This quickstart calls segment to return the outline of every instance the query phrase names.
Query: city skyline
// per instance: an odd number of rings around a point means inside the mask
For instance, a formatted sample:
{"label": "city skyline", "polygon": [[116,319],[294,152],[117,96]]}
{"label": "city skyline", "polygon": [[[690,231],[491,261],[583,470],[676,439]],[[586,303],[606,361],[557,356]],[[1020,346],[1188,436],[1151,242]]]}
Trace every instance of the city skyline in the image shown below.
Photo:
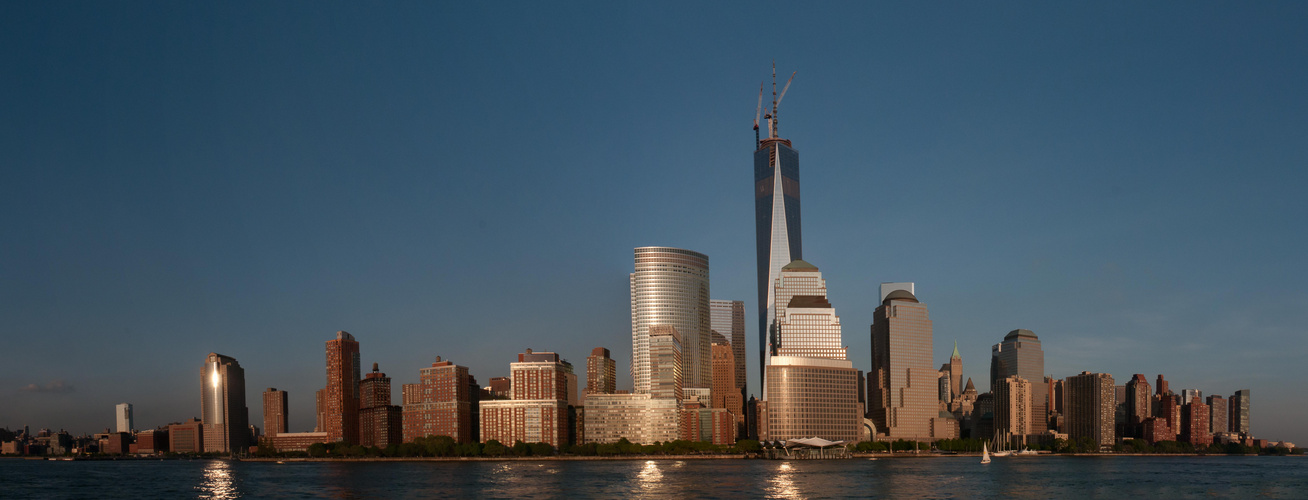
{"label": "city skyline", "polygon": [[[1164,372],[1178,386],[1228,396],[1243,388],[1254,391],[1252,432],[1304,442],[1304,433],[1288,416],[1308,412],[1287,381],[1305,376],[1291,354],[1304,348],[1302,7],[1136,12],[1134,21],[1117,19],[1110,8],[1033,8],[1013,18],[974,7],[934,11],[887,5],[837,16],[832,6],[784,9],[798,21],[788,41],[731,42],[762,24],[756,14],[722,11],[720,30],[682,20],[691,37],[670,41],[660,37],[665,15],[623,6],[605,12],[622,20],[613,29],[553,17],[575,33],[542,47],[525,42],[445,54],[427,51],[470,34],[458,21],[495,19],[488,32],[523,42],[542,34],[533,13],[500,17],[474,6],[454,8],[447,21],[418,8],[412,15],[330,11],[294,32],[325,47],[311,48],[279,40],[276,22],[236,44],[237,8],[186,6],[128,21],[88,7],[79,16],[35,5],[5,5],[7,92],[3,163],[17,166],[3,208],[3,336],[11,352],[33,353],[0,367],[0,427],[112,428],[114,403],[132,403],[138,428],[196,417],[196,359],[209,351],[240,359],[248,388],[279,387],[289,393],[290,431],[312,430],[314,391],[322,388],[322,339],[341,329],[362,339],[361,361],[386,365],[399,386],[438,355],[457,359],[481,381],[508,374],[502,359],[525,348],[553,349],[578,366],[591,348],[612,348],[620,374],[628,367],[624,275],[630,274],[630,249],[653,244],[689,248],[714,260],[712,300],[742,300],[756,319],[754,225],[744,183],[750,168],[749,105],[773,58],[799,75],[786,98],[786,135],[804,156],[805,244],[818,257],[849,332],[865,331],[876,305],[876,285],[889,281],[917,281],[932,309],[933,365],[946,361],[956,338],[970,379],[988,388],[983,365],[1005,331],[1028,329],[1040,334],[1048,374],[1109,373],[1118,380]],[[395,25],[368,45],[332,41],[334,30]],[[204,24],[215,29],[168,45],[160,27]],[[96,366],[104,358],[141,356],[143,346],[159,346],[150,362],[132,367]],[[845,335],[854,367],[870,366],[866,335]],[[757,361],[747,355],[750,394],[759,395]],[[379,77],[337,71],[377,62]],[[678,95],[651,116],[650,96]],[[267,14],[288,24],[295,16],[282,10]]]}

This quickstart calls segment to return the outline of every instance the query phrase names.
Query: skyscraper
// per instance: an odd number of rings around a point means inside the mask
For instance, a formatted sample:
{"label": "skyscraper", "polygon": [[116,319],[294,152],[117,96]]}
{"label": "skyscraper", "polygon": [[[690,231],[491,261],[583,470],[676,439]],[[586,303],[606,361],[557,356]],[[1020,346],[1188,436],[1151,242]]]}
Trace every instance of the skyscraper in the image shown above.
{"label": "skyscraper", "polygon": [[1083,372],[1066,379],[1066,426],[1069,439],[1076,440],[1087,437],[1100,446],[1112,446],[1115,441],[1115,418],[1116,400],[1114,381],[1110,374]]}
{"label": "skyscraper", "polygon": [[359,434],[360,444],[365,447],[377,447],[384,448],[392,444],[400,444],[402,440],[402,410],[400,406],[391,405],[392,387],[390,378],[380,371],[378,364],[374,363],[372,369],[359,383],[360,400],[359,409]]}
{"label": "skyscraper", "polygon": [[1044,382],[1044,357],[1040,341],[1034,333],[1025,329],[1018,329],[1010,332],[1005,336],[1004,341],[992,347],[991,374],[992,386],[1001,380],[1014,375],[1021,377],[1032,383],[1032,394],[1041,396],[1032,398],[1032,415],[1040,416],[1031,420],[1031,433],[1042,434],[1047,431],[1047,420],[1048,410],[1046,397],[1048,392]]}
{"label": "skyscraper", "polygon": [[926,305],[919,302],[913,293],[905,289],[898,289],[885,294],[882,304],[875,310],[871,333],[871,359],[869,413],[878,430],[892,438],[925,439],[931,436],[931,420],[938,417],[937,388],[938,372],[931,361],[932,347],[932,325]]}
{"label": "skyscraper", "polygon": [[134,428],[133,406],[128,403],[122,403],[115,406],[116,414],[116,432],[132,432]]}
{"label": "skyscraper", "polygon": [[230,357],[211,352],[207,357],[202,372],[202,430],[205,452],[232,453],[242,453],[248,450],[250,433],[248,423],[248,410],[246,406],[244,372],[237,361]]}
{"label": "skyscraper", "polygon": [[420,437],[433,436],[448,436],[460,443],[473,443],[473,396],[470,392],[471,378],[467,367],[457,365],[438,356],[431,366],[420,369],[419,384],[405,384],[402,388],[402,440],[409,443]]}
{"label": "skyscraper", "polygon": [[1209,415],[1210,421],[1209,430],[1210,434],[1216,434],[1229,432],[1227,400],[1221,396],[1213,395],[1207,396],[1207,403],[1209,407]]}
{"label": "skyscraper", "polygon": [[681,337],[676,328],[670,325],[654,325],[649,329],[650,345],[650,383],[649,392],[652,398],[661,399],[674,399],[681,400],[683,396],[683,380],[682,363],[684,359],[682,348]]}
{"label": "skyscraper", "polygon": [[770,347],[764,367],[763,402],[766,424],[760,422],[760,434],[771,441],[815,436],[830,440],[857,440],[861,420],[858,396],[858,372],[846,358],[840,321],[827,297],[825,283],[819,270],[808,262],[796,260],[783,266],[774,284],[773,298],[776,305],[770,331]]}
{"label": "skyscraper", "polygon": [[[793,261],[803,259],[801,234],[799,156],[789,140],[780,138],[778,108],[780,101],[776,93],[775,66],[773,72],[773,107],[766,116],[768,132],[767,138],[757,141],[754,155],[755,203],[760,361],[760,368],[766,366],[770,331],[775,315],[774,285],[783,267]],[[757,135],[758,123],[756,118],[754,127]]]}
{"label": "skyscraper", "polygon": [[642,393],[650,391],[650,328],[657,325],[674,326],[679,334],[682,353],[682,373],[684,387],[709,389],[712,385],[710,346],[711,314],[709,304],[709,274],[708,257],[698,252],[668,247],[643,247],[635,249],[635,270],[630,276],[633,352],[631,369],[635,392]]}
{"label": "skyscraper", "polygon": [[738,427],[744,423],[743,400],[738,389],[735,385],[735,353],[732,345],[728,342],[716,342],[711,345],[714,376],[714,386],[711,393],[711,407],[716,408],[723,408],[731,412],[736,423],[734,427],[737,434],[741,431]]}
{"label": "skyscraper", "polygon": [[[747,395],[746,370],[745,310],[743,301],[719,300],[710,300],[711,316],[711,329],[725,337],[730,345],[734,360],[734,374],[735,380],[731,385],[739,388],[742,402]],[[718,383],[715,377],[714,384]]]}
{"label": "skyscraper", "polygon": [[1031,435],[1032,413],[1032,383],[1024,378],[1014,375],[998,381],[995,385],[993,421],[994,429],[994,436],[997,441],[1012,447],[1028,444],[1027,437]]}
{"label": "skyscraper", "polygon": [[611,357],[610,352],[607,348],[597,347],[592,350],[592,354],[587,359],[587,385],[584,394],[610,394],[616,392],[616,367],[615,362]]}
{"label": "skyscraper", "polygon": [[329,441],[334,442],[344,441],[349,444],[359,444],[359,396],[358,385],[361,375],[359,344],[349,332],[338,331],[335,339],[326,342],[326,384],[324,396],[324,418]]}
{"label": "skyscraper", "polygon": [[1246,434],[1250,433],[1250,390],[1249,389],[1239,390],[1229,398],[1229,412],[1228,419],[1231,432]]}
{"label": "skyscraper", "polygon": [[275,437],[279,434],[288,432],[288,392],[272,388],[268,388],[263,394],[263,413],[264,435],[269,438]]}
{"label": "skyscraper", "polygon": [[1132,437],[1143,438],[1143,421],[1151,416],[1151,404],[1152,400],[1151,389],[1146,377],[1142,374],[1135,374],[1125,385],[1126,423]]}
{"label": "skyscraper", "polygon": [[959,399],[965,389],[961,386],[962,366],[961,356],[958,350],[957,341],[955,340],[953,349],[948,366],[949,378],[949,384],[951,392],[950,399],[951,403]]}

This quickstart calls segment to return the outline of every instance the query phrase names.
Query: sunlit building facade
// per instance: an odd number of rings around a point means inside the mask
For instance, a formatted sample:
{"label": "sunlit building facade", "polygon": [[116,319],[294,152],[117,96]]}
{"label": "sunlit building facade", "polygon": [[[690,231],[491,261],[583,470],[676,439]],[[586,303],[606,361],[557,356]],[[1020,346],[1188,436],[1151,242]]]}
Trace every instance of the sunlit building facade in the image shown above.
{"label": "sunlit building facade", "polygon": [[803,259],[800,208],[799,156],[790,141],[775,136],[775,130],[769,130],[769,137],[760,141],[754,154],[754,178],[758,295],[758,314],[760,367],[765,367],[769,353],[769,339],[776,316],[775,305],[779,302],[775,296],[775,285],[783,267],[794,261]]}
{"label": "sunlit building facade", "polygon": [[995,383],[993,419],[994,439],[999,443],[1004,443],[1011,448],[1027,444],[1032,432],[1032,383],[1026,379],[1013,375]]}
{"label": "sunlit building facade", "polygon": [[447,436],[459,443],[472,443],[474,439],[472,411],[474,411],[471,378],[467,367],[457,365],[438,356],[431,366],[420,369],[418,384],[405,384],[402,388],[401,437],[403,442],[411,442],[420,437],[433,436]]}
{"label": "sunlit building facade", "polygon": [[[743,301],[721,300],[710,300],[711,316],[711,329],[726,338],[731,347],[733,356],[734,374],[733,386],[738,388],[742,402],[746,397],[747,393],[746,370],[745,310]],[[718,382],[718,377],[715,372],[714,377],[715,387]]]}
{"label": "sunlit building facade", "polygon": [[359,389],[358,385],[361,375],[359,344],[349,332],[338,331],[335,339],[326,342],[326,375],[327,383],[324,389],[324,425],[330,442],[344,442],[350,444],[359,444]]}
{"label": "sunlit building facade", "polygon": [[610,394],[616,392],[616,363],[611,357],[609,349],[601,347],[597,347],[592,350],[592,354],[587,359],[587,385],[584,392],[588,396],[592,394]]}
{"label": "sunlit building facade", "polygon": [[614,443],[623,438],[638,444],[651,444],[679,439],[681,407],[676,399],[664,398],[652,398],[649,393],[639,394],[599,394],[588,396],[584,417],[585,443]]}
{"label": "sunlit building facade", "polygon": [[[1113,378],[1110,374],[1083,372],[1065,379],[1066,413],[1065,423],[1069,439],[1076,440],[1087,438],[1101,447],[1113,446],[1116,438],[1115,430],[1116,392]],[[1176,427],[1168,426],[1174,431]]]}
{"label": "sunlit building facade", "polygon": [[635,394],[651,391],[651,328],[660,325],[675,327],[680,337],[682,364],[683,387],[712,388],[710,344],[711,318],[708,256],[697,252],[669,247],[643,247],[635,249],[635,271],[630,274],[632,329],[632,360],[631,371]]}
{"label": "sunlit building facade", "polygon": [[1031,402],[1033,416],[1040,416],[1031,420],[1031,433],[1042,434],[1047,430],[1048,405],[1045,396],[1048,392],[1044,382],[1044,358],[1040,340],[1031,330],[1018,329],[1010,332],[1005,336],[1004,341],[992,347],[991,372],[992,385],[1011,376],[1016,375],[1031,382],[1033,396]]}
{"label": "sunlit building facade", "polygon": [[570,371],[558,354],[551,352],[538,352],[529,349],[518,355],[518,362],[510,364],[512,400],[483,401],[479,404],[480,416],[480,437],[483,442],[493,440],[509,444],[519,441],[528,442],[543,442],[556,447],[566,446],[571,443],[569,419],[569,385],[567,376]]}
{"label": "sunlit building facade", "polygon": [[882,305],[875,310],[871,328],[872,362],[868,404],[870,416],[878,431],[891,438],[926,440],[932,435],[931,420],[939,417],[937,391],[938,371],[932,363],[932,325],[926,305],[921,303],[911,291],[901,288],[885,294]]}
{"label": "sunlit building facade", "polygon": [[210,353],[207,357],[202,372],[202,435],[205,452],[230,453],[244,453],[251,444],[246,403],[244,370],[234,358],[214,353]]}
{"label": "sunlit building facade", "polygon": [[288,432],[288,395],[286,391],[269,388],[262,394],[264,416],[263,420],[264,426],[263,432],[265,436],[270,438],[282,433]]}

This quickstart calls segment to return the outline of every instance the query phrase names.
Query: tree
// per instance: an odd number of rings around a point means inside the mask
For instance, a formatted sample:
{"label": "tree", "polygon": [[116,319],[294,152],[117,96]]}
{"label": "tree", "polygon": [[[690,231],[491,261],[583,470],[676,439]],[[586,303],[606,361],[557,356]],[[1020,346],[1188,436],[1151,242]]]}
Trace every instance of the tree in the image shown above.
{"label": "tree", "polygon": [[326,456],[327,452],[327,448],[326,444],[322,443],[312,443],[308,448],[308,453],[310,457],[322,457]]}
{"label": "tree", "polygon": [[757,452],[761,450],[761,446],[759,441],[750,439],[744,439],[736,441],[735,448],[739,451],[747,453]]}
{"label": "tree", "polygon": [[482,449],[483,454],[494,457],[498,457],[503,455],[508,451],[504,445],[497,440],[491,439],[485,443]]}

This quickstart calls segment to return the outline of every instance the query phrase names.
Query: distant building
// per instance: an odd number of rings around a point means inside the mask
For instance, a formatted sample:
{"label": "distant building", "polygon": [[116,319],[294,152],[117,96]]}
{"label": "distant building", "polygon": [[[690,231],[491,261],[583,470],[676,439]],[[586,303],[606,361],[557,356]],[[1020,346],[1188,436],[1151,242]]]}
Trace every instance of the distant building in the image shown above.
{"label": "distant building", "polygon": [[1189,404],[1193,399],[1198,398],[1202,401],[1203,397],[1202,395],[1202,391],[1195,389],[1183,389],[1181,392],[1181,404]]}
{"label": "distant building", "polygon": [[358,383],[361,377],[360,355],[359,344],[350,333],[338,330],[335,339],[326,342],[326,371],[327,383],[324,394],[324,409],[325,429],[331,442],[344,442],[351,445],[359,444],[359,390]]}
{"label": "distant building", "polygon": [[680,439],[680,407],[676,399],[669,398],[657,399],[648,394],[597,394],[588,396],[584,414],[585,443],[614,443],[623,438],[638,444],[649,444]]}
{"label": "distant building", "polygon": [[649,369],[648,391],[654,399],[675,399],[680,401],[683,397],[683,374],[681,370],[683,365],[682,339],[677,328],[671,325],[651,325],[648,330],[648,346]]}
{"label": "distant building", "polygon": [[[738,388],[742,403],[747,393],[746,369],[745,310],[743,301],[721,300],[710,300],[711,320],[711,329],[726,338],[731,347],[733,359],[733,364],[735,368],[733,386]],[[717,375],[715,374],[713,383],[717,384]]]}
{"label": "distant building", "polygon": [[402,422],[402,407],[391,404],[392,391],[391,380],[385,373],[379,372],[378,364],[374,363],[372,369],[359,383],[360,401],[359,415],[360,427],[360,446],[385,448],[392,444],[399,444],[403,441]]}
{"label": "distant building", "polygon": [[489,381],[489,391],[494,399],[511,399],[511,393],[512,385],[510,377],[492,377]]}
{"label": "distant building", "polygon": [[[738,428],[744,425],[743,401],[739,387],[734,385],[737,381],[735,363],[737,356],[733,346],[728,343],[715,343],[711,346],[714,378],[714,386],[711,392],[712,403],[710,407],[724,409],[730,412]],[[740,429],[736,429],[738,434]]]}
{"label": "distant building", "polygon": [[1152,393],[1150,385],[1143,374],[1135,374],[1125,385],[1125,399],[1127,422],[1127,428],[1131,437],[1143,437],[1142,427],[1144,420],[1152,415],[1151,408]]}
{"label": "distant building", "polygon": [[202,414],[204,446],[204,452],[233,453],[244,453],[249,448],[248,415],[245,398],[245,386],[244,371],[236,360],[230,357],[211,352],[207,357],[202,372]]}
{"label": "distant building", "polygon": [[1227,400],[1221,396],[1213,395],[1207,396],[1207,403],[1209,407],[1209,413],[1210,419],[1209,432],[1215,435],[1219,433],[1229,432]]}
{"label": "distant building", "polygon": [[264,432],[267,437],[272,437],[288,431],[288,392],[272,388],[268,388],[263,394]]}
{"label": "distant building", "polygon": [[635,270],[630,275],[631,316],[632,324],[632,372],[635,393],[651,392],[651,328],[660,325],[675,327],[680,337],[682,364],[683,387],[712,388],[710,346],[711,315],[709,303],[709,260],[706,255],[689,250],[666,247],[641,247],[634,250]]}
{"label": "distant building", "polygon": [[205,451],[204,444],[204,427],[200,419],[192,419],[186,422],[171,424],[167,426],[170,445],[168,450],[174,453],[201,453]]}
{"label": "distant building", "polygon": [[1250,434],[1250,389],[1238,390],[1237,392],[1229,397],[1229,412],[1228,419],[1231,432],[1243,434]]}
{"label": "distant building", "polygon": [[588,396],[592,394],[612,394],[616,389],[616,365],[607,348],[597,347],[592,350],[592,354],[587,359],[587,382],[585,393]]}
{"label": "distant building", "polygon": [[1032,383],[1017,375],[1012,375],[995,383],[994,429],[996,442],[1014,448],[1027,444],[1027,438],[1032,435],[1032,405],[1031,401]]}
{"label": "distant building", "polygon": [[310,432],[294,433],[284,432],[267,438],[265,442],[269,443],[272,448],[279,452],[298,451],[307,451],[311,445],[318,443],[328,443],[328,433],[324,432]]}
{"label": "distant building", "polygon": [[1080,374],[1066,378],[1066,428],[1070,439],[1077,440],[1088,438],[1102,447],[1111,446],[1115,443],[1114,419],[1116,406],[1114,381],[1110,374],[1083,372]]}
{"label": "distant building", "polygon": [[1016,375],[1029,381],[1032,385],[1032,415],[1040,418],[1031,418],[1031,433],[1036,434],[1043,434],[1047,431],[1048,403],[1045,397],[1049,392],[1044,384],[1044,357],[1040,340],[1032,331],[1023,329],[1009,331],[1002,342],[992,347],[991,371],[992,385],[1011,376]]}
{"label": "distant building", "polygon": [[141,454],[155,454],[164,453],[169,451],[169,432],[167,428],[139,432],[136,436],[136,453]]}
{"label": "distant building", "polygon": [[563,362],[555,352],[536,352],[529,349],[518,355],[518,362],[510,364],[512,384],[512,400],[485,401],[480,404],[480,436],[483,441],[496,440],[502,443],[527,442],[544,442],[556,447],[567,445],[571,440],[569,433],[568,387],[567,372]]}
{"label": "distant building", "polygon": [[128,403],[122,403],[115,406],[116,415],[117,432],[124,433],[122,432],[130,433],[134,431],[133,407]]}
{"label": "distant building", "polygon": [[402,389],[402,442],[411,442],[420,437],[435,436],[449,436],[458,443],[473,443],[471,378],[467,367],[457,365],[438,356],[431,366],[420,369],[418,384],[405,384]]}
{"label": "distant building", "polygon": [[320,389],[315,392],[315,425],[314,432],[325,432],[326,426],[326,410],[325,399],[326,389]]}
{"label": "distant building", "polygon": [[884,301],[875,311],[871,330],[872,360],[870,398],[868,405],[870,416],[878,431],[893,439],[911,439],[926,440],[932,433],[931,420],[939,415],[937,400],[937,372],[931,360],[932,346],[932,325],[926,305],[919,302],[916,296],[904,288],[886,293],[883,285]]}
{"label": "distant building", "polygon": [[1205,447],[1213,443],[1209,428],[1209,407],[1196,395],[1192,399],[1182,406],[1182,422],[1180,439],[1191,444],[1197,448]]}
{"label": "distant building", "polygon": [[734,416],[724,408],[709,408],[698,402],[685,404],[680,414],[681,418],[681,426],[679,440],[707,442],[719,445],[735,444],[736,424]]}
{"label": "distant building", "polygon": [[1166,419],[1155,417],[1149,417],[1142,421],[1142,435],[1143,439],[1152,444],[1161,441],[1176,441],[1176,433],[1167,423]]}

